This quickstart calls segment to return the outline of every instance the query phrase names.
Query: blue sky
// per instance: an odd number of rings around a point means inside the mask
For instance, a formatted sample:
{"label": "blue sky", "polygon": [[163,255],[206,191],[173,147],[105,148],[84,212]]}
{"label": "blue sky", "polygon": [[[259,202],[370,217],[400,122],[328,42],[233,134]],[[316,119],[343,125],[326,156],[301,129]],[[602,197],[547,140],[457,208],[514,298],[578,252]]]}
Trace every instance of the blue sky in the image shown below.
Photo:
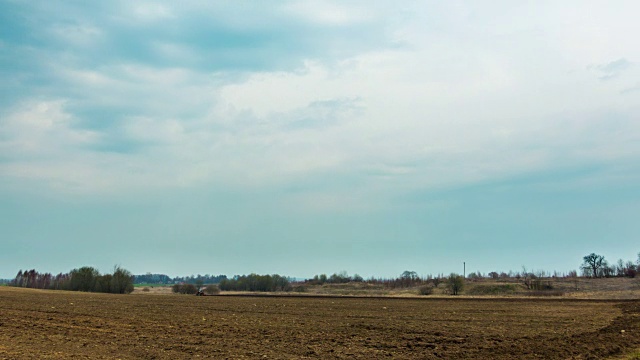
{"label": "blue sky", "polygon": [[539,269],[563,271],[577,269],[583,256],[594,251],[611,260],[635,260],[639,247],[640,179],[640,49],[637,45],[639,3],[632,1],[540,1],[533,3],[508,1],[336,2],[327,1],[215,2],[112,1],[104,2],[0,1],[0,277],[13,277],[20,268],[60,272],[88,264],[108,272],[116,263],[136,273],[210,274],[274,273],[302,277],[345,270],[365,276],[396,276],[406,269],[429,274],[468,271]]}

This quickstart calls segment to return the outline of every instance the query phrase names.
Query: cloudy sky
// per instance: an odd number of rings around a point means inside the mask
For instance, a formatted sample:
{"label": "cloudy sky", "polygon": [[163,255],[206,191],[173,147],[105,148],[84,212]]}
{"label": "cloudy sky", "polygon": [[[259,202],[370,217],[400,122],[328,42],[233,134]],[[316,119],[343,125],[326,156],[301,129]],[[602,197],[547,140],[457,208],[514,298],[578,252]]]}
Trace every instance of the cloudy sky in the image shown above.
{"label": "cloudy sky", "polygon": [[21,268],[58,272],[89,264],[107,272],[117,263],[135,273],[155,272],[169,275],[271,273],[302,277],[343,271],[369,276],[397,276],[405,269],[430,274],[469,271],[538,269],[566,271],[578,268],[584,255],[596,251],[610,260],[634,260],[640,248],[640,50],[638,44],[640,3],[636,1],[390,1],[172,2],[154,1],[68,2],[0,0],[0,277],[11,278]]}

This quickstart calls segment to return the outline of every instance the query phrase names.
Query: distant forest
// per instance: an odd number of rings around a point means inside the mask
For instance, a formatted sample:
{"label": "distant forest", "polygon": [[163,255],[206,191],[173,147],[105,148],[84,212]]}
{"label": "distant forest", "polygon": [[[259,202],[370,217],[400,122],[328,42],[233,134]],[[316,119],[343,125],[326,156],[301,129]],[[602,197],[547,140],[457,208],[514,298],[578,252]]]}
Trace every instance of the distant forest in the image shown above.
{"label": "distant forest", "polygon": [[9,286],[40,289],[61,290],[125,294],[133,292],[132,274],[129,271],[115,265],[113,273],[108,273],[102,274],[96,269],[92,267],[86,266],[80,268],[74,269],[67,273],[60,273],[56,275],[49,273],[43,273],[39,272],[34,269],[28,270],[21,270],[17,273],[16,277],[8,282]]}
{"label": "distant forest", "polygon": [[[418,283],[433,280],[445,279],[445,274],[428,275],[421,277],[414,271],[404,271],[398,278],[378,278],[372,277],[365,279],[358,274],[350,275],[343,271],[330,275],[322,274],[316,275],[312,278],[304,280],[304,283],[313,285],[334,284],[353,282],[363,282],[375,284],[383,284],[393,287],[403,287],[414,286]],[[615,262],[608,262],[603,255],[592,253],[583,257],[583,262],[580,268],[581,276],[590,278],[613,277],[635,277],[640,265],[640,253],[638,253],[637,261],[619,259]],[[243,284],[248,276],[254,281],[256,274],[246,275],[236,275],[230,278],[225,275],[194,275],[172,278],[168,275],[148,273],[144,275],[133,275],[134,284],[164,285],[171,284],[191,284],[199,286],[206,284],[221,284],[225,287],[235,288],[229,284]],[[531,271],[523,266],[522,271],[512,271],[504,272],[492,271],[486,274],[479,271],[472,271],[462,275],[468,279],[504,279],[513,278],[517,279],[538,278],[578,277],[579,273],[574,270],[567,273],[549,272],[543,270]],[[294,278],[277,275],[269,275],[278,279],[282,278],[291,283],[299,282]]]}
{"label": "distant forest", "polygon": [[174,277],[172,278],[164,274],[156,274],[149,273],[142,275],[133,275],[133,283],[137,285],[143,284],[156,285],[178,284],[180,283],[197,285],[210,284],[217,284],[227,279],[227,275],[199,275],[201,274],[179,277]]}

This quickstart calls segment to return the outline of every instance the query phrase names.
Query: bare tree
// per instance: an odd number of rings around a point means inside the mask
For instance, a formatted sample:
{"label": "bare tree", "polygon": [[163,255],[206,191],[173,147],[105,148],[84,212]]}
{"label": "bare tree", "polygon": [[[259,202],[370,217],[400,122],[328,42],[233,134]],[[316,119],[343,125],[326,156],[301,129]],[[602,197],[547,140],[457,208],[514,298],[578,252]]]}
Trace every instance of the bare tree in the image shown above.
{"label": "bare tree", "polygon": [[619,259],[614,267],[615,268],[615,272],[617,277],[621,277],[625,276],[625,268],[624,261],[621,259]]}
{"label": "bare tree", "polygon": [[604,256],[595,254],[594,252],[590,254],[583,257],[583,263],[582,267],[586,274],[590,274],[594,277],[599,277],[602,269],[607,266],[607,262],[605,260]]}

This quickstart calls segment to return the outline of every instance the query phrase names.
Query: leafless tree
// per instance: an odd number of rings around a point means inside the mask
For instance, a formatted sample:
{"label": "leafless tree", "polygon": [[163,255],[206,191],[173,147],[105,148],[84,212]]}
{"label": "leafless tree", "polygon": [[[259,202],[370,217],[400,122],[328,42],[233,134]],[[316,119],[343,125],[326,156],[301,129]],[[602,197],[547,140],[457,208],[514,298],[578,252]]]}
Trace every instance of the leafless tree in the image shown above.
{"label": "leafless tree", "polygon": [[595,254],[594,252],[590,254],[583,257],[583,262],[584,260],[582,267],[584,271],[585,269],[585,274],[589,274],[594,277],[600,277],[603,267],[607,266],[604,256]]}

